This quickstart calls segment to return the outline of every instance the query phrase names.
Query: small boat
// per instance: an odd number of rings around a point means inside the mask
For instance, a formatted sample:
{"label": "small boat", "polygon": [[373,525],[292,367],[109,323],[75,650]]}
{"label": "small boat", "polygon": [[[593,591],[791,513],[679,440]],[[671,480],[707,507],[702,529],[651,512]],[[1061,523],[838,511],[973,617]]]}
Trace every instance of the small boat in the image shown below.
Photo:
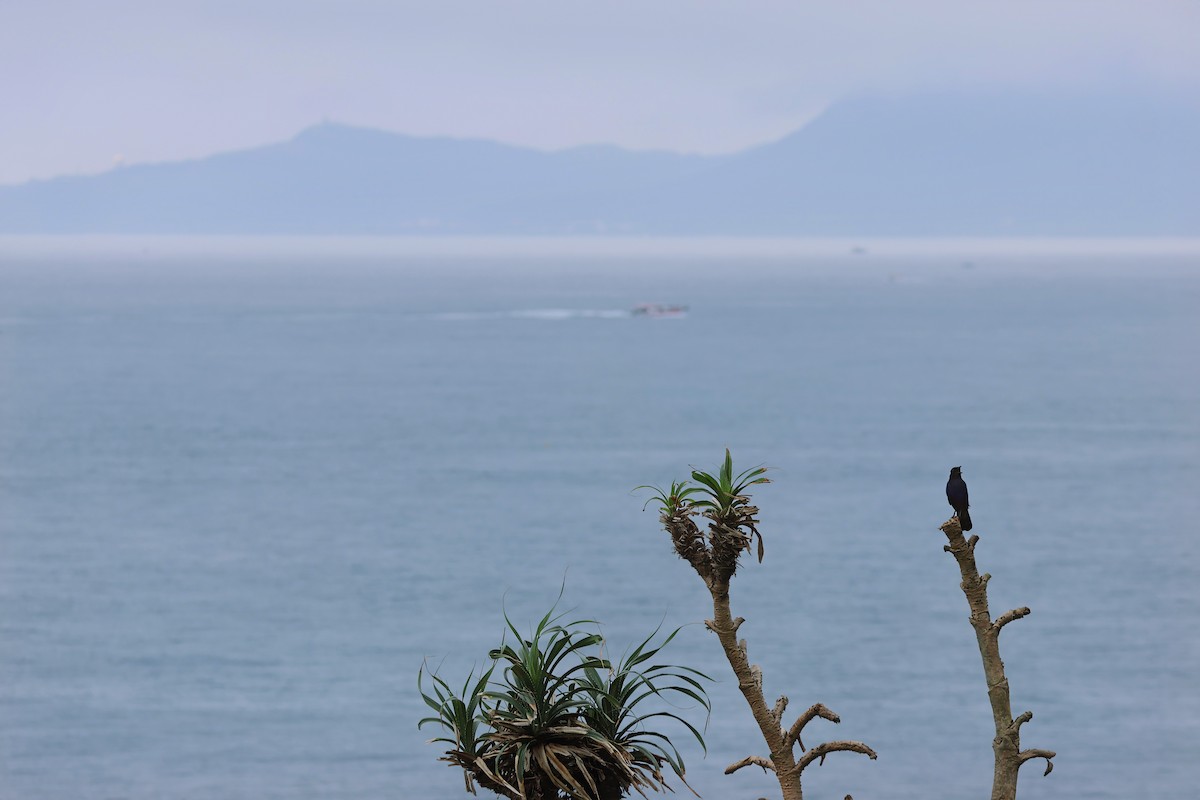
{"label": "small boat", "polygon": [[689,307],[682,305],[673,305],[650,303],[645,303],[634,306],[630,313],[635,317],[665,318],[680,317],[685,316]]}

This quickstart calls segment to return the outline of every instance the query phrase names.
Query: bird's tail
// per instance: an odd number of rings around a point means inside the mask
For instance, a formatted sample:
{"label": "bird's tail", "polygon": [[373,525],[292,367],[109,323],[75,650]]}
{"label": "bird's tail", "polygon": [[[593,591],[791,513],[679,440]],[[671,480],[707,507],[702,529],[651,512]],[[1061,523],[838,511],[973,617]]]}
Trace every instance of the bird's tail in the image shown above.
{"label": "bird's tail", "polygon": [[964,532],[970,531],[972,528],[972,522],[969,513],[967,509],[963,509],[958,515],[961,528]]}

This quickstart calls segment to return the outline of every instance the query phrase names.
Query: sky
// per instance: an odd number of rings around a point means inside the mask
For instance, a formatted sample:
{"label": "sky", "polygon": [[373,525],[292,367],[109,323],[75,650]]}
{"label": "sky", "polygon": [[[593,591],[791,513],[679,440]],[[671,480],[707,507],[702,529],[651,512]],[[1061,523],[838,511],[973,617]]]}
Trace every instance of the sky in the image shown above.
{"label": "sky", "polygon": [[175,160],[280,141],[324,120],[413,134],[484,138],[549,149],[592,143],[707,153],[729,152],[782,137],[847,95],[958,90],[1049,89],[1200,94],[1200,1],[1010,0],[763,1],[667,0],[434,0],[418,3],[401,0],[0,0],[0,185],[60,175],[97,173],[120,164]]}

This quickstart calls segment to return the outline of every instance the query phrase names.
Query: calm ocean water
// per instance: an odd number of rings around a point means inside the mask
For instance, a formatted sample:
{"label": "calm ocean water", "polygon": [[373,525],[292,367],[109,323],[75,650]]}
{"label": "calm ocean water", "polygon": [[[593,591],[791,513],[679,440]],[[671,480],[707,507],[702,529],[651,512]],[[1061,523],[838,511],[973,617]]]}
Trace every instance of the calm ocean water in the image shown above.
{"label": "calm ocean water", "polygon": [[[701,581],[675,556],[634,486],[685,476],[689,465],[715,467],[728,445],[738,466],[771,465],[776,483],[760,490],[766,563],[748,563],[734,583],[733,604],[771,697],[786,692],[797,711],[821,701],[843,716],[843,724],[813,723],[804,739],[862,738],[879,751],[879,761],[841,753],[805,773],[810,797],[984,798],[991,779],[991,721],[982,672],[954,560],[942,551],[946,472],[963,464],[994,613],[1029,604],[1034,614],[1006,630],[1002,645],[1016,711],[1033,710],[1022,743],[1059,751],[1053,775],[1023,771],[1021,798],[1193,798],[1200,779],[1200,367],[1200,246],[950,242],[817,243],[565,243],[107,240],[66,242],[0,239],[0,799],[459,798],[463,784],[414,725],[423,712],[415,677],[424,658],[455,683],[501,638],[503,609],[524,625],[548,609],[565,579],[564,606],[601,621],[615,649],[656,627],[697,623],[711,613]],[[682,740],[692,785],[707,799],[770,796],[771,777],[723,767],[763,748],[712,635],[692,624],[665,654],[715,675],[707,757]],[[640,301],[688,304],[683,319],[635,319],[626,312]]]}

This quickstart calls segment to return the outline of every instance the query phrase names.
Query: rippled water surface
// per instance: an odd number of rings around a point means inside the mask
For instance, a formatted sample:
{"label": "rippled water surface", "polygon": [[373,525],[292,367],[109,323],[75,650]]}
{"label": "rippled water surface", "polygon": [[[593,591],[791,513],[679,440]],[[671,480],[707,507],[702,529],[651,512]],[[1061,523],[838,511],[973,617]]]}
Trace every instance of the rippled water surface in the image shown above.
{"label": "rippled water surface", "polygon": [[[1028,604],[1034,614],[1006,629],[1002,643],[1015,711],[1033,710],[1022,743],[1059,751],[1053,775],[1023,772],[1021,798],[1193,798],[1200,776],[1200,636],[1200,367],[1200,257],[1194,249],[867,243],[862,254],[836,244],[763,247],[694,243],[685,248],[451,247],[328,241],[185,243],[157,240],[69,244],[0,240],[0,798],[455,798],[463,784],[417,729],[416,673],[425,658],[455,683],[501,639],[504,609],[523,626],[549,608],[565,579],[564,606],[600,621],[616,650],[659,625],[687,625],[665,655],[715,675],[707,757],[685,745],[691,784],[707,799],[769,795],[774,780],[755,769],[724,777],[724,765],[764,749],[704,619],[708,596],[631,487],[684,477],[689,465],[714,468],[728,445],[738,465],[768,464],[776,481],[759,492],[767,559],[745,565],[733,585],[733,607],[771,698],[786,692],[797,712],[818,701],[842,715],[841,726],[813,722],[804,739],[862,738],[879,752],[878,762],[843,753],[804,773],[810,797],[983,798],[990,786],[992,725],[984,681],[954,561],[942,551],[947,469],[963,464],[994,613]],[[662,318],[628,313],[639,302],[688,305],[687,315]]]}

